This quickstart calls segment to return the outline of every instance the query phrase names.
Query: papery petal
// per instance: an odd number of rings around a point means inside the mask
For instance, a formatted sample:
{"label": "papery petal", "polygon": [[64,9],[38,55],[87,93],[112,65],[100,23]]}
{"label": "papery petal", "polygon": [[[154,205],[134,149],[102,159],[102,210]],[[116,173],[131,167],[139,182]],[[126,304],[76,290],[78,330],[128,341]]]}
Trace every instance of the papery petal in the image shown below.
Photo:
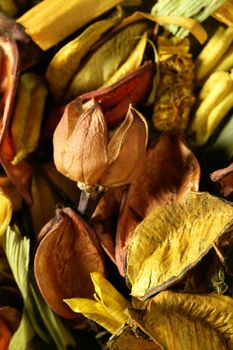
{"label": "papery petal", "polygon": [[110,141],[108,148],[108,156],[109,164],[106,170],[100,180],[100,184],[107,187],[110,186],[118,186],[130,183],[135,176],[138,168],[146,153],[146,149],[148,132],[147,124],[143,116],[137,110],[130,106],[125,120],[117,130]]}

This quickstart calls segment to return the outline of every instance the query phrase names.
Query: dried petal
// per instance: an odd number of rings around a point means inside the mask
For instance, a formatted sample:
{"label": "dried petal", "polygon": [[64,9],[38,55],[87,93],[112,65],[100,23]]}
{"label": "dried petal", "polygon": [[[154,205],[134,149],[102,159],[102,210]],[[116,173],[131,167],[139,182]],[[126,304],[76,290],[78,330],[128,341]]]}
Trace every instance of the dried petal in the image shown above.
{"label": "dried petal", "polygon": [[87,317],[93,320],[98,323],[104,327],[113,334],[124,322],[127,322],[128,316],[124,312],[126,308],[130,307],[131,304],[106,280],[100,272],[92,272],[91,277],[96,291],[95,297],[96,301],[82,298],[78,298],[66,299],[65,302],[76,312],[81,312]]}
{"label": "dried petal", "polygon": [[138,167],[145,156],[146,150],[148,131],[147,124],[143,116],[131,106],[130,106],[125,120],[114,134],[108,145],[108,160],[109,164],[106,170],[103,174],[99,182],[102,185],[107,187],[112,186],[118,186],[130,183],[135,176]]}
{"label": "dried petal", "polygon": [[42,295],[50,307],[61,316],[68,318],[77,317],[63,301],[66,298],[76,297],[92,298],[94,290],[90,276],[90,272],[97,271],[104,272],[104,264],[100,246],[92,229],[84,220],[70,208],[66,208],[62,210],[57,210],[57,214],[47,227],[48,232],[41,242],[36,252],[34,263],[35,275],[38,285]]}
{"label": "dried petal", "polygon": [[186,272],[196,265],[208,252],[221,236],[227,233],[228,228],[231,228],[233,223],[233,207],[224,201],[205,193],[188,192],[179,204],[172,203],[160,208],[155,209],[135,230],[134,237],[129,247],[127,261],[127,277],[129,282],[132,286],[132,295],[145,299],[158,292],[177,282],[183,278]]}
{"label": "dried petal", "polygon": [[76,100],[67,106],[62,118],[55,131],[53,140],[54,146],[54,161],[57,168],[61,173],[73,180],[92,185],[97,183],[107,165],[107,130],[104,117],[99,106],[95,105],[85,112],[81,113],[77,106]]}
{"label": "dried petal", "polygon": [[127,249],[136,226],[152,211],[156,208],[164,205],[173,201],[179,201],[186,192],[190,190],[194,191],[198,190],[200,175],[200,167],[193,153],[185,145],[180,137],[165,132],[148,151],[145,162],[140,173],[131,185],[125,202],[122,208],[121,215],[118,223],[116,239],[116,259],[118,268],[121,274],[125,274],[124,268]]}
{"label": "dried petal", "polygon": [[133,350],[131,349],[138,350],[162,350],[162,348],[149,338],[146,334],[141,331],[141,329],[136,329],[135,325],[132,326],[126,325],[125,326],[121,328],[109,339],[108,344],[108,348],[111,350]]}
{"label": "dried petal", "polygon": [[136,310],[130,309],[129,313],[132,318],[141,329],[155,341],[160,343],[162,349],[175,349],[179,350],[183,349],[202,350],[224,350],[231,349],[233,345],[233,314],[232,312],[233,302],[232,298],[219,295],[207,294],[201,295],[177,293],[165,290],[151,300],[146,310]]}
{"label": "dried petal", "polygon": [[0,237],[6,230],[8,225],[9,225],[12,215],[12,207],[11,202],[8,197],[7,197],[2,193],[0,191],[0,209],[1,207],[0,214]]}

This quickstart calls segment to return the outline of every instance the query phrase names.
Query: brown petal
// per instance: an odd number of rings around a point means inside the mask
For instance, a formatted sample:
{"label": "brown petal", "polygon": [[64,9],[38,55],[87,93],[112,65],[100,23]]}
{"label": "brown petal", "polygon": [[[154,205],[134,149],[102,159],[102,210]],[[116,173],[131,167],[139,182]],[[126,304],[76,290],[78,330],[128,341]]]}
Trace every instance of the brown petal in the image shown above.
{"label": "brown petal", "polygon": [[116,241],[116,259],[119,271],[124,275],[124,264],[127,248],[137,224],[144,218],[154,209],[171,202],[180,200],[185,193],[190,190],[194,191],[198,190],[200,175],[200,167],[193,153],[185,146],[180,137],[168,133],[164,133],[148,151],[145,164],[137,178],[131,185],[127,197],[123,207],[121,216],[118,222]]}
{"label": "brown petal", "polygon": [[95,105],[85,112],[80,115],[80,111],[76,106],[74,101],[68,105],[62,118],[55,131],[53,140],[54,146],[54,159],[57,169],[72,180],[81,182],[92,185],[97,183],[99,179],[106,167],[107,163],[107,131],[104,117],[99,106]]}
{"label": "brown petal", "polygon": [[119,124],[124,118],[127,112],[130,103],[136,107],[143,103],[147,97],[152,87],[153,78],[154,74],[154,66],[151,61],[147,61],[146,63],[137,69],[130,73],[118,82],[109,87],[86,93],[80,96],[83,101],[87,101],[93,97],[100,105],[103,111],[107,125],[112,126]]}
{"label": "brown petal", "polygon": [[113,188],[109,188],[104,194],[100,200],[91,218],[91,224],[94,229],[97,236],[102,246],[105,251],[109,256],[115,264],[115,235],[117,222],[121,204],[122,198],[125,192],[125,187],[123,186],[121,187]]}
{"label": "brown petal", "polygon": [[143,116],[130,105],[125,121],[121,125],[114,134],[108,146],[108,158],[109,164],[106,170],[103,174],[100,180],[100,184],[107,187],[112,186],[118,186],[130,183],[134,179],[137,170],[145,156],[146,150],[148,131],[147,124]]}
{"label": "brown petal", "polygon": [[52,309],[60,315],[67,318],[78,317],[62,300],[66,298],[78,297],[93,298],[93,285],[90,276],[90,272],[97,271],[104,272],[104,264],[100,246],[92,229],[79,215],[69,208],[57,211],[57,215],[51,222],[50,228],[47,224],[48,231],[47,235],[41,241],[36,253],[34,262],[35,276],[40,290],[45,300]]}

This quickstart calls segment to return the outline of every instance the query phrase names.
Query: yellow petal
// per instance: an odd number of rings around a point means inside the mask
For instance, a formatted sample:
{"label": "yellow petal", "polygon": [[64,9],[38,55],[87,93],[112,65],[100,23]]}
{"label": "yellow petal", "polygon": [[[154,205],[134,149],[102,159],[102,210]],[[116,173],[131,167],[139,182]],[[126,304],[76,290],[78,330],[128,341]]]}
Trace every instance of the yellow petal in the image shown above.
{"label": "yellow petal", "polygon": [[110,186],[120,186],[131,182],[135,175],[137,167],[139,167],[141,161],[144,159],[146,150],[148,130],[147,128],[147,124],[142,114],[130,106],[126,117],[124,121],[114,134],[108,146],[108,158],[109,164],[106,170],[100,180],[100,184],[107,187]]}
{"label": "yellow petal", "polygon": [[121,322],[120,322],[113,317],[112,316],[101,303],[90,299],[80,298],[74,298],[70,299],[64,299],[64,302],[70,306],[70,307],[74,312],[81,313],[86,317],[96,322],[106,329],[111,333],[114,333],[121,326]]}
{"label": "yellow petal", "polygon": [[164,289],[183,278],[186,272],[198,263],[207,253],[218,239],[223,236],[227,228],[232,226],[233,222],[233,207],[228,203],[206,193],[196,193],[188,192],[179,204],[175,203],[169,204],[163,207],[155,209],[137,228],[128,250],[127,269],[127,274],[128,280],[132,286],[132,295],[145,299]]}
{"label": "yellow petal", "polygon": [[9,225],[12,215],[12,207],[10,199],[0,192],[0,237],[6,230],[8,225]]}
{"label": "yellow petal", "polygon": [[100,300],[102,304],[112,317],[116,320],[121,324],[128,321],[128,316],[124,313],[125,309],[131,306],[130,302],[127,301],[112,285],[109,281],[105,279],[103,275],[99,272],[94,272],[90,274],[95,288],[96,293]]}
{"label": "yellow petal", "polygon": [[201,295],[177,293],[169,291],[165,291],[160,293],[150,301],[146,310],[129,310],[129,314],[139,327],[148,335],[153,339],[161,344],[162,349],[171,349],[182,350],[186,349],[199,350],[223,350],[232,349],[233,345],[233,299],[229,297],[211,294]]}

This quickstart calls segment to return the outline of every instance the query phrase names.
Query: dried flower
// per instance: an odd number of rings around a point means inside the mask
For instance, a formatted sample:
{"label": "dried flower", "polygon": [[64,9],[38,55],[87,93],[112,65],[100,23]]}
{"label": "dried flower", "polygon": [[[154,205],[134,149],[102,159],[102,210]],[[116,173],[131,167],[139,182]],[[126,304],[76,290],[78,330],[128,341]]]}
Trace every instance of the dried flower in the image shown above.
{"label": "dried flower", "polygon": [[54,158],[55,164],[58,170],[71,179],[81,183],[81,187],[85,189],[96,185],[100,185],[106,187],[120,186],[131,182],[137,167],[145,155],[147,140],[147,125],[143,116],[130,106],[128,112],[124,121],[117,130],[107,145],[108,131],[104,117],[99,105],[96,104],[83,113],[82,107],[75,101],[69,104],[66,108],[62,118],[55,131],[53,140],[54,146]]}

